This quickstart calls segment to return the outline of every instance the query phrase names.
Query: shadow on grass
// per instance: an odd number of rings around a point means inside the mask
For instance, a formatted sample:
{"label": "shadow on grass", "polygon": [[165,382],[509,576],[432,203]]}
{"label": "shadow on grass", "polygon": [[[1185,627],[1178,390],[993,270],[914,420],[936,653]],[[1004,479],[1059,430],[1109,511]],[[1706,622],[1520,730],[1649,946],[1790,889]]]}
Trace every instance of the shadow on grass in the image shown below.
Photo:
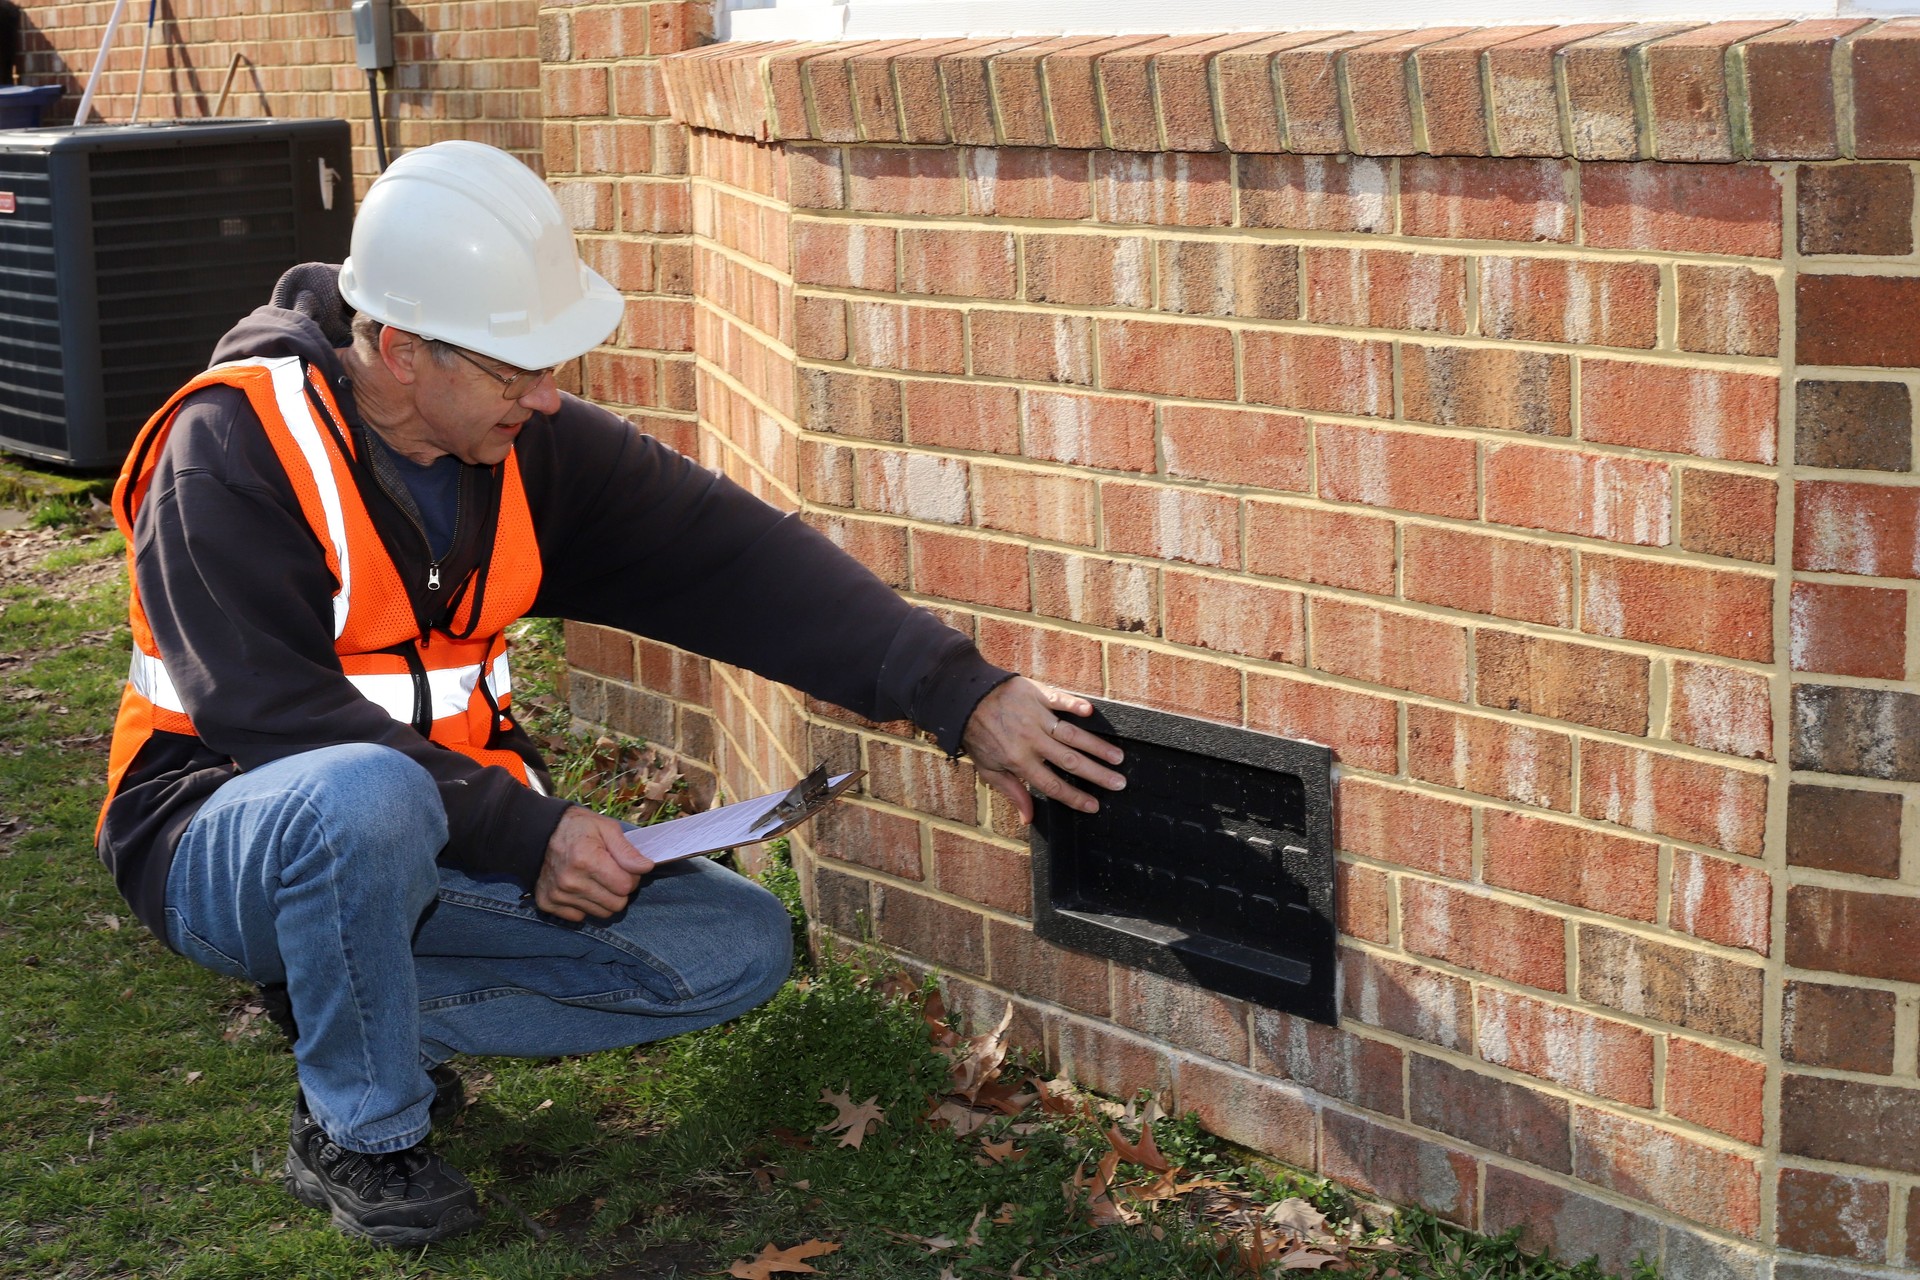
{"label": "shadow on grass", "polygon": [[[473,1105],[437,1142],[492,1202],[488,1222],[473,1234],[420,1253],[395,1254],[343,1237],[283,1193],[278,1180],[294,1083],[292,1058],[243,986],[189,966],[134,924],[90,847],[111,722],[125,665],[124,587],[98,565],[120,553],[117,536],[78,533],[0,588],[0,763],[0,1278],[189,1277],[195,1280],[443,1276],[517,1280],[654,1280],[714,1274],[768,1246],[823,1241],[836,1249],[812,1258],[821,1273],[851,1279],[1009,1276],[1160,1279],[1250,1274],[1218,1229],[1219,1194],[1145,1203],[1133,1226],[1091,1226],[1082,1181],[1109,1147],[1107,1111],[999,1116],[968,1136],[923,1121],[931,1101],[949,1088],[951,1062],[933,1043],[920,1005],[874,982],[873,967],[829,957],[790,983],[765,1007],[731,1024],[640,1050],[544,1061],[491,1059],[460,1062]],[[1353,1251],[1349,1275],[1447,1280],[1576,1280],[1598,1270],[1558,1267],[1418,1215],[1402,1217],[1391,1252]],[[1341,1224],[1355,1207],[1338,1186],[1241,1163],[1189,1121],[1161,1121],[1156,1134],[1168,1159],[1253,1208],[1301,1196]],[[533,629],[517,679],[529,704],[562,723],[556,629]],[[874,1101],[887,1118],[856,1147],[823,1137],[823,1089]],[[792,870],[774,861],[774,888],[798,907]],[[66,593],[47,588],[50,572],[83,585]]]}

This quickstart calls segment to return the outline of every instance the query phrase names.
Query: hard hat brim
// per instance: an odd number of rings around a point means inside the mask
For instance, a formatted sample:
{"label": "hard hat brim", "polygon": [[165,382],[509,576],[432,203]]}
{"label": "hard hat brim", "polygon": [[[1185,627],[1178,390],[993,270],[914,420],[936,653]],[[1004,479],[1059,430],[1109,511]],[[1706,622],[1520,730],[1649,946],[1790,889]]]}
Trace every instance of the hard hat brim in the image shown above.
{"label": "hard hat brim", "polygon": [[625,301],[605,279],[583,263],[579,265],[583,295],[561,313],[540,321],[533,333],[499,333],[489,329],[454,329],[441,325],[423,326],[411,323],[382,305],[382,300],[361,289],[350,258],[341,266],[340,287],[346,302],[385,324],[484,355],[522,369],[541,369],[559,365],[581,356],[613,335],[624,315]]}

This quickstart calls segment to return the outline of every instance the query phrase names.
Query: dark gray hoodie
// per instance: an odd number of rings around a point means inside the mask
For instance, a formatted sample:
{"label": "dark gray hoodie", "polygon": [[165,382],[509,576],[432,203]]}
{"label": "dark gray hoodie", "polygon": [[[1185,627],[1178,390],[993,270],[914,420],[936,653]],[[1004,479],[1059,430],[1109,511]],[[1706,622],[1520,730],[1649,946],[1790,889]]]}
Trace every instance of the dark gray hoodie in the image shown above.
{"label": "dark gray hoodie", "polygon": [[[107,813],[99,850],[136,915],[164,940],[164,891],[174,844],[202,801],[235,773],[317,747],[354,742],[384,743],[418,761],[438,779],[451,833],[440,861],[475,874],[506,873],[531,886],[566,802],[539,794],[507,773],[432,743],[360,696],[342,673],[332,644],[332,575],[274,451],[244,395],[221,387],[195,394],[180,410],[135,523],[135,577],[159,650],[200,736],[155,733],[134,759]],[[913,606],[819,533],[688,460],[613,414],[568,395],[556,415],[534,415],[515,443],[539,548],[543,578],[531,613],[614,626],[744,667],[875,720],[910,719],[953,754],[977,701],[1010,674],[986,662],[966,637]],[[216,347],[214,361],[297,355],[323,372],[355,433],[365,432],[337,349],[350,341],[332,267],[305,266],[287,274],[269,304],[240,322]],[[423,633],[440,623],[453,590],[428,591],[426,540],[370,470],[359,486],[412,598]],[[455,543],[440,565],[443,582],[478,589],[497,511],[501,468],[463,466]],[[534,745],[516,728],[499,741],[545,772]]]}

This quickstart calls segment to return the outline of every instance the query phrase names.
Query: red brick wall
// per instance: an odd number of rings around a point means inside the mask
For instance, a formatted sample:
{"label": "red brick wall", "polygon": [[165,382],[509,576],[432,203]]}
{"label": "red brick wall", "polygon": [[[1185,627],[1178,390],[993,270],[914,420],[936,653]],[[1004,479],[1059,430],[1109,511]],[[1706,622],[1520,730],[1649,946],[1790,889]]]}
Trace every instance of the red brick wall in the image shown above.
{"label": "red brick wall", "polygon": [[1915,1031],[1914,731],[1912,401],[1920,380],[1912,89],[1920,80],[1920,20],[1255,37],[714,47],[668,65],[676,116],[691,123],[700,456],[813,521],[1004,662],[1073,688],[1333,744],[1338,756],[1342,1027],[1324,1028],[1054,948],[1032,937],[1024,836],[975,779],[893,726],[863,726],[730,672],[713,673],[721,775],[737,789],[767,785],[818,756],[870,770],[868,794],[817,824],[806,866],[815,919],[943,968],[964,1008],[1016,1007],[1019,1032],[1084,1081],[1119,1092],[1154,1086],[1226,1135],[1394,1199],[1620,1268],[1642,1252],[1676,1275],[1760,1275],[1773,1254],[1802,1253],[1806,1276],[1920,1262],[1920,1098]]}
{"label": "red brick wall", "polygon": [[[171,0],[161,5],[149,58],[141,120],[198,119],[212,114],[234,54],[244,55],[224,111],[225,117],[342,118],[354,122],[354,168],[360,193],[378,170],[366,77],[355,63],[349,7],[343,0],[269,3],[264,0]],[[537,168],[540,164],[541,52],[536,41],[537,0],[478,0],[474,2],[395,6],[395,68],[382,83],[382,105],[390,152],[455,137],[480,140],[512,151]],[[108,0],[20,0],[25,13],[23,84],[63,84],[68,94],[45,115],[46,124],[71,123],[113,9]],[[148,7],[144,0],[130,0],[94,96],[93,120],[124,124],[133,109]]]}
{"label": "red brick wall", "polygon": [[[695,386],[702,376],[693,356],[698,325],[702,347],[717,354],[738,332],[714,328],[715,312],[694,305],[695,253],[712,253],[691,234],[712,235],[711,198],[688,180],[690,130],[669,120],[660,58],[703,43],[711,27],[706,3],[664,0],[611,6],[545,5],[538,18],[544,97],[543,151],[548,178],[573,218],[583,256],[629,298],[626,318],[612,339],[580,362],[576,391],[625,415],[636,425],[680,450],[744,479],[715,449],[722,434],[698,429],[696,396],[709,405],[709,427],[735,421],[724,401]],[[568,625],[572,706],[580,718],[672,748],[703,792],[722,779],[735,794],[751,778],[785,776],[797,755],[786,746],[801,723],[783,690],[658,644],[602,628]],[[785,262],[785,216],[764,176],[742,172],[733,177],[748,192],[763,188],[770,227],[746,246],[748,253]],[[751,305],[751,280],[733,281],[738,298],[716,283],[709,291],[736,308]],[[783,298],[760,302],[759,319],[772,325],[788,305]],[[757,493],[791,509],[797,502],[760,483]]]}
{"label": "red brick wall", "polygon": [[[1343,1027],[1323,1028],[1049,947],[1031,936],[1024,841],[1004,805],[897,725],[870,726],[741,673],[594,627],[570,629],[579,714],[672,745],[735,792],[768,786],[817,758],[870,770],[869,794],[820,821],[800,850],[815,918],[944,968],[963,1008],[1016,1004],[1018,1033],[1088,1082],[1120,1093],[1148,1084],[1230,1136],[1377,1193],[1615,1266],[1646,1252],[1674,1275],[1757,1275],[1775,1251],[1800,1252],[1802,1277],[1920,1264],[1920,990],[1912,801],[1920,775],[1911,592],[1920,571],[1911,425],[1920,364],[1914,206],[1920,21],[1690,24],[1064,43],[1017,41],[722,49],[674,60],[675,122],[660,59],[701,44],[709,21],[702,1],[571,5],[510,2],[405,8],[385,104],[395,148],[458,135],[502,144],[551,174],[593,260],[631,299],[621,333],[581,364],[580,390],[817,525],[1002,660],[1067,686],[1332,743],[1339,754]],[[228,112],[354,119],[361,188],[375,167],[346,11],[185,4],[157,32],[145,117],[205,115],[234,52],[247,55]],[[111,5],[28,3],[27,82],[65,82],[70,113]],[[133,2],[95,101],[109,121],[130,109],[144,12]]]}

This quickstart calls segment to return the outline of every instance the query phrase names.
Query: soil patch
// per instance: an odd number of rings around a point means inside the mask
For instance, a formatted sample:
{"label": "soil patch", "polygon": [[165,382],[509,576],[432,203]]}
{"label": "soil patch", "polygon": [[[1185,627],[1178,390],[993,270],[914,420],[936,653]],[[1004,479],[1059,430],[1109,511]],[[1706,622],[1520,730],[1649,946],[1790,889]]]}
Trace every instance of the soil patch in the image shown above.
{"label": "soil patch", "polygon": [[671,1243],[650,1248],[624,1264],[596,1274],[588,1280],[688,1280],[692,1277],[716,1274],[714,1260],[709,1252],[697,1245],[686,1243]]}
{"label": "soil patch", "polygon": [[[104,535],[93,532],[78,538],[70,530],[22,527],[0,530],[0,616],[22,599],[67,601],[81,597],[125,571],[123,556],[103,556],[51,569],[43,567],[52,553]],[[69,644],[43,649],[0,654],[0,674],[28,666],[51,654],[73,646]],[[96,643],[109,637],[111,632],[91,633],[75,643]]]}
{"label": "soil patch", "polygon": [[41,567],[47,558],[64,546],[77,545],[103,535],[92,532],[77,536],[71,531],[56,527],[36,528],[21,526],[0,531],[0,588],[19,585],[36,585],[55,599],[71,599],[83,594],[99,583],[117,575],[125,565],[121,557],[107,557],[49,570]]}

